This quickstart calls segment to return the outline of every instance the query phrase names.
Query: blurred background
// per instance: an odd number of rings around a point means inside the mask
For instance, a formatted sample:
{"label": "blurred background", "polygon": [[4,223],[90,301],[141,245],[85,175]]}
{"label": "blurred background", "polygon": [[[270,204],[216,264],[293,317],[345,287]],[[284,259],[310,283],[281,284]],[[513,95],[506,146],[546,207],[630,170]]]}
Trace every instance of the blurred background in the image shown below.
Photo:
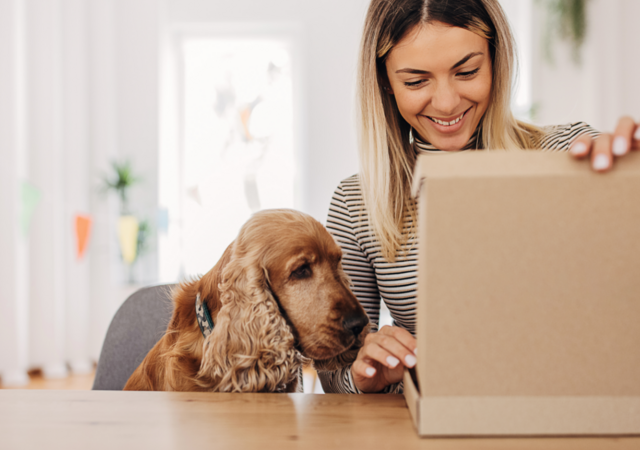
{"label": "blurred background", "polygon": [[[358,171],[354,109],[356,63],[359,41],[368,0],[43,0],[0,0],[0,385],[22,386],[29,382],[29,371],[39,370],[44,379],[63,379],[71,374],[92,374],[111,316],[131,292],[143,286],[174,282],[209,271],[252,211],[283,206],[303,210],[324,223],[330,197],[338,182]],[[638,0],[501,0],[519,43],[520,74],[512,106],[518,117],[542,125],[584,121],[601,130],[613,130],[620,115],[629,114],[640,120],[640,38],[635,29],[640,7]]]}

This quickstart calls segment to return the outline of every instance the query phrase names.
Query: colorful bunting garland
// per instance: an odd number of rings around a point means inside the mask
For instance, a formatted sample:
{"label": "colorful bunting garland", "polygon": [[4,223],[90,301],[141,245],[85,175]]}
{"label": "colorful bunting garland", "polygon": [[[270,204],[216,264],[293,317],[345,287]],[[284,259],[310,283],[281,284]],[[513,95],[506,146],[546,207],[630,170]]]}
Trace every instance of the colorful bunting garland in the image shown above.
{"label": "colorful bunting garland", "polygon": [[120,216],[118,223],[118,234],[121,252],[124,262],[130,265],[135,261],[137,254],[137,246],[139,227],[139,221],[133,216]]}
{"label": "colorful bunting garland", "polygon": [[21,190],[21,201],[20,222],[20,226],[24,236],[28,236],[29,231],[35,210],[42,197],[41,191],[37,187],[26,181],[22,183]]}
{"label": "colorful bunting garland", "polygon": [[83,215],[77,214],[74,221],[75,225],[75,229],[77,249],[77,259],[82,260],[86,251],[88,244],[91,229],[92,225],[92,220],[91,216],[87,215]]}

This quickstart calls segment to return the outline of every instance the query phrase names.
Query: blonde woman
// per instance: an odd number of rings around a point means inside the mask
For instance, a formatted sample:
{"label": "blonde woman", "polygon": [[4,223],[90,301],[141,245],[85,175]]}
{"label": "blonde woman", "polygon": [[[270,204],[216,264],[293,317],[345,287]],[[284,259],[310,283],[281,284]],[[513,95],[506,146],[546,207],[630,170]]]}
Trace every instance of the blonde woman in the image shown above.
{"label": "blonde woman", "polygon": [[353,283],[354,291],[375,326],[379,319],[380,302],[385,301],[395,323],[370,334],[352,366],[337,372],[320,373],[325,392],[361,393],[366,392],[402,392],[402,370],[416,365],[415,306],[417,257],[414,229],[416,211],[409,193],[412,174],[417,155],[423,152],[457,151],[483,148],[569,150],[574,157],[590,159],[593,170],[605,172],[612,167],[613,159],[640,147],[640,128],[631,118],[622,118],[614,134],[600,134],[584,123],[540,128],[516,120],[510,110],[511,84],[515,69],[514,40],[504,13],[497,0],[371,0],[365,24],[359,63],[360,148],[361,173],[343,181],[333,195],[327,226],[344,250],[343,264]]}

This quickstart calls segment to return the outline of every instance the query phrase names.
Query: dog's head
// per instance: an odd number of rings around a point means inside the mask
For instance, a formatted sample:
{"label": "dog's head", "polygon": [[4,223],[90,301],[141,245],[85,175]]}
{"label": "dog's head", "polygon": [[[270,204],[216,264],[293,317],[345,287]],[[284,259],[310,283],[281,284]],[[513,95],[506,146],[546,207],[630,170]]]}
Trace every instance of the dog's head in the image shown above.
{"label": "dog's head", "polygon": [[368,330],[369,321],[362,307],[349,288],[349,281],[342,268],[342,250],[323,226],[308,215],[296,211],[277,210],[262,212],[254,216],[256,237],[262,241],[261,262],[267,286],[292,330],[295,336],[298,348],[307,357],[317,361],[329,360],[350,350],[359,348]]}
{"label": "dog's head", "polygon": [[[257,372],[259,377],[274,370],[279,373],[285,367],[300,361],[299,353],[314,360],[319,370],[334,370],[353,360],[369,329],[367,316],[350,289],[348,280],[341,267],[342,251],[324,227],[308,215],[293,210],[267,210],[255,214],[242,228],[237,238],[225,254],[219,285],[221,306],[212,337],[217,336],[214,352],[218,355],[244,354],[241,363],[248,367],[257,364],[269,364]],[[244,382],[257,383],[257,390],[274,390],[270,379],[254,380],[229,380],[235,390]],[[236,375],[226,375],[246,378],[251,371],[246,371],[241,375],[236,371]],[[249,376],[256,376],[255,371]]]}

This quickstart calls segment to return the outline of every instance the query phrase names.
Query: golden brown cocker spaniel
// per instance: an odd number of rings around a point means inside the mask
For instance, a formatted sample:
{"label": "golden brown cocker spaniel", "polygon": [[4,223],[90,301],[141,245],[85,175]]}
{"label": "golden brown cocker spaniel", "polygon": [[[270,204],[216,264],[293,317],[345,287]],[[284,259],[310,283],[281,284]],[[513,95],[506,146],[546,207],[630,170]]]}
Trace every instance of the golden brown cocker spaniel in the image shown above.
{"label": "golden brown cocker spaniel", "polygon": [[[127,382],[125,390],[202,391],[239,392],[295,392],[298,386],[298,375],[302,365],[312,359],[318,370],[335,370],[354,360],[369,328],[365,312],[349,288],[348,280],[341,267],[341,250],[323,226],[308,215],[290,210],[270,210],[257,213],[243,226],[236,240],[230,245],[214,268],[199,279],[181,285],[173,292],[174,312],[165,334],[149,353]],[[214,325],[212,333],[205,339],[197,322],[195,304],[198,293],[209,308]]]}

